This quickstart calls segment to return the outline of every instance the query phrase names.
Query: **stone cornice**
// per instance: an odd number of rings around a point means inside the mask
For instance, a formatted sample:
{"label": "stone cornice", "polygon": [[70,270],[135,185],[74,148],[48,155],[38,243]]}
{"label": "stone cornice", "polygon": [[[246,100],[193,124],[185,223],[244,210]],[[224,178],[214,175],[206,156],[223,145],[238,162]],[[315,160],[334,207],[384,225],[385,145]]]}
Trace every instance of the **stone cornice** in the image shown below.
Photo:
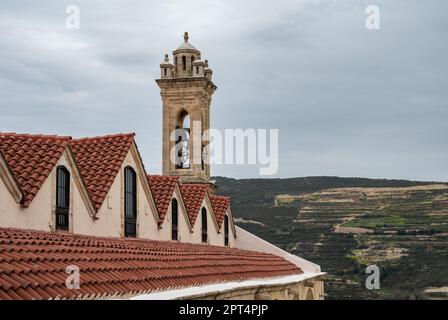
{"label": "stone cornice", "polygon": [[167,89],[174,88],[178,89],[181,88],[188,88],[190,89],[195,87],[198,88],[204,88],[208,90],[211,95],[217,88],[212,81],[205,77],[201,77],[197,78],[190,77],[188,78],[182,78],[160,79],[155,79],[156,82],[162,90],[162,91]]}

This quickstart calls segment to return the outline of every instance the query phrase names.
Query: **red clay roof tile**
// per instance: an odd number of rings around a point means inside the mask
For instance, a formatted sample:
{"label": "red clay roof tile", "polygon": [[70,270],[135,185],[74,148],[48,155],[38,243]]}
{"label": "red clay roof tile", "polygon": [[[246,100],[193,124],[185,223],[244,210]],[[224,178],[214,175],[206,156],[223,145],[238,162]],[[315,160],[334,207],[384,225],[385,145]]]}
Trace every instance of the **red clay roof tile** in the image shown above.
{"label": "red clay roof tile", "polygon": [[52,135],[38,135],[7,133],[0,133],[0,151],[14,176],[23,195],[22,204],[24,207],[28,207],[55,165],[70,142],[71,137],[58,136]]}
{"label": "red clay roof tile", "polygon": [[[0,299],[49,299],[58,297],[65,298],[79,298],[87,295],[91,298],[110,297],[114,295],[137,294],[160,290],[196,286],[213,283],[282,276],[302,273],[301,269],[280,257],[269,254],[223,247],[134,239],[97,237],[14,229],[0,228]],[[70,265],[74,265],[80,267],[80,288],[71,290],[64,285],[68,275],[65,268]],[[34,263],[35,257],[39,257],[39,261]]]}
{"label": "red clay roof tile", "polygon": [[134,132],[127,134],[120,134],[89,138],[75,139],[70,143],[78,166],[83,177],[87,188],[91,196],[95,209],[99,210],[116,176],[119,171],[124,160],[134,140]]}
{"label": "red clay roof tile", "polygon": [[190,219],[191,226],[194,226],[197,217],[208,188],[208,186],[204,184],[197,184],[190,183],[186,184],[181,184],[180,187],[184,203],[187,210],[188,215]]}
{"label": "red clay roof tile", "polygon": [[210,195],[210,198],[213,209],[218,225],[219,229],[220,228],[224,219],[224,217],[228,208],[230,204],[230,199],[229,197],[214,195]]}
{"label": "red clay roof tile", "polygon": [[160,220],[163,221],[166,215],[167,211],[175,190],[176,185],[179,181],[179,177],[172,176],[148,175],[148,181],[150,185],[151,190],[153,194],[159,215]]}

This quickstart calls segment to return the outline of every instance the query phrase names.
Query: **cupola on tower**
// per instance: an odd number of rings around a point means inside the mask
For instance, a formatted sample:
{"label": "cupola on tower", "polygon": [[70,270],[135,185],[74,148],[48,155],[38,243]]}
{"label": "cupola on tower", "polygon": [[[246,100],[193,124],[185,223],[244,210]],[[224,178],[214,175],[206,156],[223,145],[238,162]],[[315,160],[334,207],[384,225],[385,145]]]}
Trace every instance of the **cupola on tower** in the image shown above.
{"label": "cupola on tower", "polygon": [[166,53],[163,61],[160,65],[161,77],[155,81],[160,86],[163,108],[163,131],[162,135],[163,143],[163,157],[162,170],[164,175],[171,175],[180,176],[183,182],[194,182],[209,183],[210,171],[207,148],[209,141],[207,131],[210,127],[210,110],[211,98],[216,88],[212,81],[212,71],[208,65],[208,60],[201,61],[201,52],[190,43],[188,33],[184,32],[184,43],[172,52],[173,58],[172,63]]}

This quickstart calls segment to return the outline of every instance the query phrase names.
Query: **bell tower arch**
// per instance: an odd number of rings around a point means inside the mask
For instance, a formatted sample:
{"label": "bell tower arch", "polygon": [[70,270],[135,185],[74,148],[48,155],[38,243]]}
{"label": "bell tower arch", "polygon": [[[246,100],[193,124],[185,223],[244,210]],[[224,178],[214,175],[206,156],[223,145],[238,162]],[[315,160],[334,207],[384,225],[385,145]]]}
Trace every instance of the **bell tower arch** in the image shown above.
{"label": "bell tower arch", "polygon": [[183,44],[173,51],[173,64],[170,63],[167,53],[164,60],[160,65],[162,78],[155,80],[161,91],[163,114],[162,137],[163,141],[162,160],[162,170],[164,175],[180,176],[182,182],[189,182],[210,183],[210,168],[208,159],[209,155],[203,149],[209,142],[204,133],[210,128],[210,108],[212,96],[216,88],[212,81],[212,71],[208,66],[208,61],[202,63],[200,51],[190,44],[188,33],[185,31]]}

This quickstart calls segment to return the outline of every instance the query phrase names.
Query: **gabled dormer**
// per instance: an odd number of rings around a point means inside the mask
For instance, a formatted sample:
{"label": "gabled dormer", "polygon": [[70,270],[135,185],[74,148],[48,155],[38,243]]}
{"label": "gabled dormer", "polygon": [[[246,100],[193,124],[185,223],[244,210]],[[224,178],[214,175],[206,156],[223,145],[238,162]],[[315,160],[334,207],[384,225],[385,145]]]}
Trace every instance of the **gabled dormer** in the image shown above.
{"label": "gabled dormer", "polygon": [[[7,133],[0,133],[0,174],[3,182],[12,197],[8,197],[8,193],[0,189],[0,210],[2,214],[0,221],[2,226],[54,231],[72,232],[77,221],[84,219],[90,220],[94,212],[86,187],[76,165],[69,144],[72,137],[67,137],[48,135],[38,135]],[[79,214],[74,215],[75,208]]]}
{"label": "gabled dormer", "polygon": [[218,224],[219,236],[221,242],[225,246],[233,247],[236,236],[235,227],[233,221],[233,217],[231,212],[230,203],[230,198],[224,196],[210,195],[210,198],[214,213]]}
{"label": "gabled dormer", "polygon": [[163,240],[168,240],[184,242],[189,242],[191,235],[191,225],[179,186],[179,177],[172,176],[148,175],[148,179],[156,204],[159,216],[159,232],[154,236],[158,239]]}
{"label": "gabled dormer", "polygon": [[180,185],[181,190],[192,228],[192,237],[191,242],[223,246],[222,241],[219,240],[219,230],[218,223],[216,219],[210,199],[210,196],[208,191],[209,187],[207,184],[184,184],[186,183]]}
{"label": "gabled dormer", "polygon": [[156,231],[159,220],[155,203],[150,188],[142,161],[135,142],[133,133],[129,133],[79,139],[73,140],[71,144],[76,160],[86,184],[95,209],[96,222],[85,227],[85,234],[145,238],[151,238]]}

